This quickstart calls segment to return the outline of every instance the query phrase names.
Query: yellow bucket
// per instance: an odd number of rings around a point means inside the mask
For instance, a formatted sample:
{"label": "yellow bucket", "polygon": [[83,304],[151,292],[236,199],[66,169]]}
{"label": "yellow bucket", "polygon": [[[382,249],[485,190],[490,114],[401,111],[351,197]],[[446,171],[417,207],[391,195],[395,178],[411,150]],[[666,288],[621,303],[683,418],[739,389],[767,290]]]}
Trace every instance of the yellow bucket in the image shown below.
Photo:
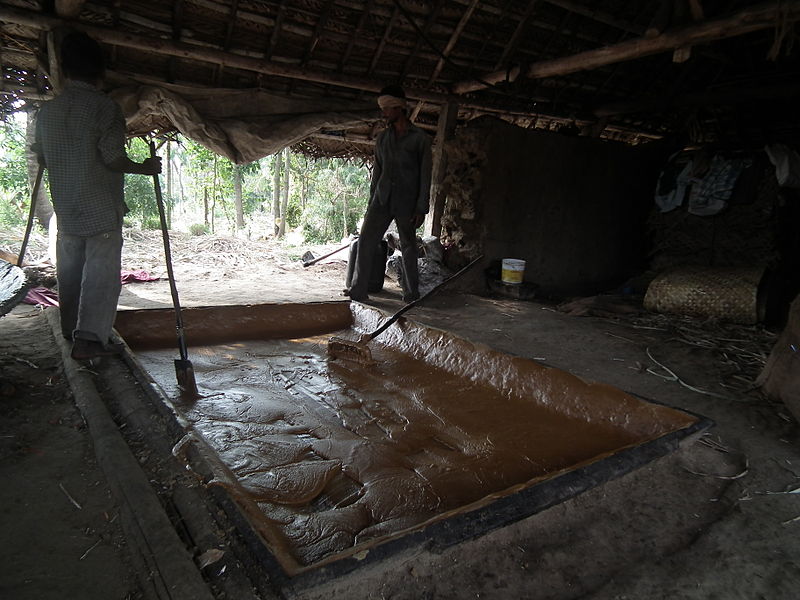
{"label": "yellow bucket", "polygon": [[503,283],[510,284],[521,284],[523,281],[525,266],[525,261],[520,259],[503,259],[502,264],[501,279]]}

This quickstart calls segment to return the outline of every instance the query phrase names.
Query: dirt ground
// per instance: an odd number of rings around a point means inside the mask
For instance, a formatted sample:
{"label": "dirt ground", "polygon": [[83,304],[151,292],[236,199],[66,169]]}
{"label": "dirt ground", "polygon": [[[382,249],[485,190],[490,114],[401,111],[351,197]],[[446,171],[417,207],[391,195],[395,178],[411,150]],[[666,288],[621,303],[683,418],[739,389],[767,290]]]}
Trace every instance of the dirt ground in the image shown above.
{"label": "dirt ground", "polygon": [[[800,587],[800,439],[798,425],[782,405],[766,399],[752,385],[777,335],[758,326],[746,327],[644,313],[633,300],[610,297],[582,300],[566,313],[552,303],[443,292],[407,316],[505,352],[527,357],[656,401],[704,415],[717,424],[709,433],[677,452],[533,516],[455,546],[417,549],[317,586],[286,586],[276,595],[301,600],[343,598],[407,599],[516,598],[543,599],[792,599]],[[19,599],[65,598],[162,598],[148,590],[120,523],[121,504],[95,455],[96,443],[76,406],[50,325],[41,309],[22,304],[0,320],[0,511],[4,542],[0,548],[0,597]],[[346,270],[343,254],[304,270],[298,256],[307,248],[284,249],[271,242],[179,237],[173,250],[180,297],[186,306],[339,300]],[[128,238],[123,268],[163,275],[159,239],[149,233]],[[123,285],[120,309],[172,306],[168,286],[164,280]],[[374,295],[369,303],[390,313],[401,306],[398,286],[388,279],[384,292]]]}

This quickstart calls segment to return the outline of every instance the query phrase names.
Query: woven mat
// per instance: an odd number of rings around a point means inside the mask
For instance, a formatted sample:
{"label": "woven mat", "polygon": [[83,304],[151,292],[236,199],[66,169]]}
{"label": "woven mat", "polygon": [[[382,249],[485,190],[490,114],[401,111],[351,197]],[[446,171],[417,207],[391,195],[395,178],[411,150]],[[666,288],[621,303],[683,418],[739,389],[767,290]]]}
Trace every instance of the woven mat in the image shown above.
{"label": "woven mat", "polygon": [[645,309],[655,312],[679,314],[722,319],[743,324],[754,324],[761,320],[760,310],[759,285],[764,273],[763,267],[716,268],[697,266],[685,266],[668,270],[657,276],[649,285],[644,300]]}

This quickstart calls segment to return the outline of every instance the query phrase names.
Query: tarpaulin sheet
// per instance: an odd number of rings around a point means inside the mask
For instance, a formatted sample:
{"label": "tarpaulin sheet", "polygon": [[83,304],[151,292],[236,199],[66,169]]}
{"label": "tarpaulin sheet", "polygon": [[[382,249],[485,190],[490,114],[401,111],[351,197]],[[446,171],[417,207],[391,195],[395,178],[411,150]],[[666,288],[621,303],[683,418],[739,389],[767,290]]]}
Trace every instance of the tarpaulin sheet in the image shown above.
{"label": "tarpaulin sheet", "polygon": [[167,84],[156,86],[145,85],[115,89],[110,95],[122,106],[130,135],[143,135],[155,130],[174,128],[182,134],[218,154],[238,164],[245,164],[275,153],[321,130],[334,130],[361,125],[365,126],[379,118],[378,107],[373,100],[357,104],[336,99],[307,99],[289,98],[258,89],[203,89]]}
{"label": "tarpaulin sheet", "polygon": [[49,288],[39,286],[29,290],[22,303],[33,305],[50,306],[58,307],[59,305],[57,292]]}
{"label": "tarpaulin sheet", "polygon": [[[24,297],[23,303],[32,305],[51,306],[59,306],[57,291],[45,287],[40,286],[30,289]],[[156,281],[160,278],[150,275],[147,271],[141,270],[122,270],[120,275],[122,284]]]}
{"label": "tarpaulin sheet", "polygon": [[29,285],[25,273],[21,268],[4,260],[0,259],[0,315],[4,315],[8,312],[25,297],[26,290]]}

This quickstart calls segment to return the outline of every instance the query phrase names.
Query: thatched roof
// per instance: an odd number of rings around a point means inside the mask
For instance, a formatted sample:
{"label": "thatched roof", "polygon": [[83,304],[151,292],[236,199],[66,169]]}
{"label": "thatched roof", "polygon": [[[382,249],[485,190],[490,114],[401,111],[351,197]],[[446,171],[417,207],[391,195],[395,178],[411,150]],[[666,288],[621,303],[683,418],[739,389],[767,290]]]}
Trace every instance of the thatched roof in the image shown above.
{"label": "thatched roof", "polygon": [[[442,113],[459,123],[489,113],[525,127],[576,128],[584,134],[621,139],[632,143],[669,135],[687,135],[694,141],[728,141],[734,138],[748,144],[760,144],[769,139],[796,139],[800,126],[796,105],[798,85],[796,23],[800,16],[800,1],[756,3],[739,0],[626,1],[554,0],[179,0],[169,2],[150,0],[4,0],[0,13],[2,83],[0,105],[4,112],[49,96],[56,85],[52,47],[63,27],[82,28],[108,48],[110,87],[171,84],[203,88],[256,89],[292,99],[373,103],[376,91],[388,83],[400,83],[414,100],[413,115],[418,124],[435,131]],[[319,148],[332,148],[337,136],[345,136],[351,148],[370,139],[370,122],[323,130]],[[169,129],[166,120],[153,126]]]}

